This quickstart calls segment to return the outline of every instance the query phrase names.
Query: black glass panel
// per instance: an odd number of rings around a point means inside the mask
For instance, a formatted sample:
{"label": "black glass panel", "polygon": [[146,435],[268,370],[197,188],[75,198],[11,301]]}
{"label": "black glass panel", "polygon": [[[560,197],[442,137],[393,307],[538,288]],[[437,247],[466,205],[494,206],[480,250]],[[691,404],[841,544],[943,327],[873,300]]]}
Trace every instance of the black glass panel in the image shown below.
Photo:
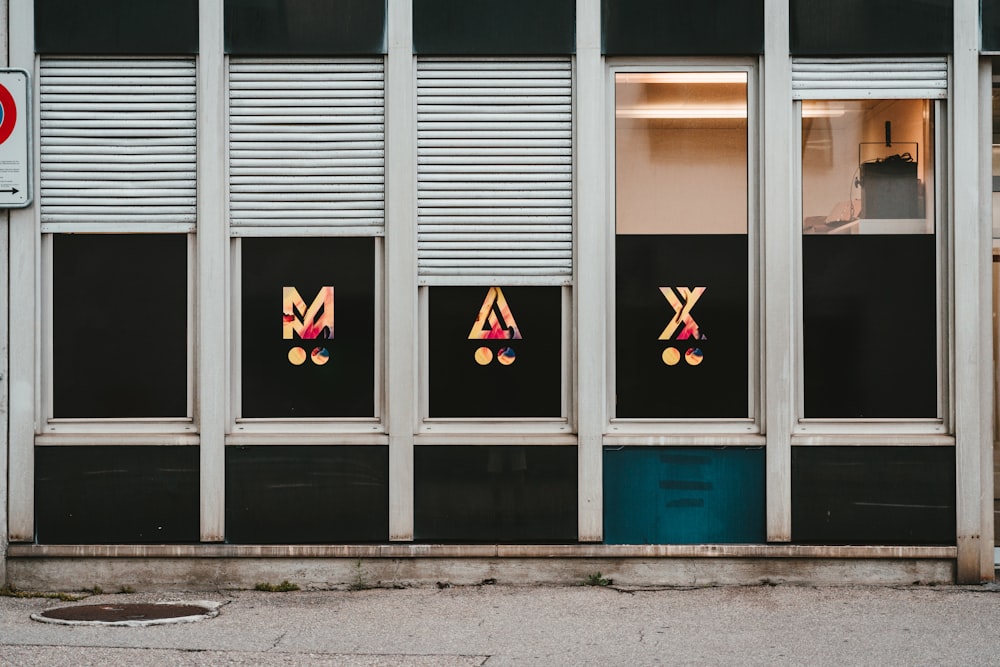
{"label": "black glass panel", "polygon": [[388,540],[388,448],[383,446],[254,446],[226,448],[226,536],[229,543],[315,543],[384,542]]}
{"label": "black glass panel", "polygon": [[981,11],[982,47],[983,51],[993,52],[1000,51],[1000,0],[981,0]]}
{"label": "black glass panel", "polygon": [[47,544],[172,543],[199,541],[199,448],[191,446],[95,446],[51,447],[35,447],[35,506],[37,543]]}
{"label": "black glass panel", "polygon": [[909,0],[790,0],[790,47],[793,55],[923,55],[951,53],[953,41],[953,0],[923,0],[916,2]]}
{"label": "black glass panel", "polygon": [[187,413],[187,239],[184,235],[80,235],[54,235],[53,248],[53,373],[54,417],[66,418],[184,417]]}
{"label": "black glass panel", "polygon": [[636,418],[698,418],[715,417],[744,418],[748,416],[748,252],[746,235],[619,235],[616,239],[616,416]]}
{"label": "black glass panel", "polygon": [[937,323],[935,236],[928,235],[803,235],[803,324],[805,417],[814,418],[933,418],[937,416]]}
{"label": "black glass panel", "polygon": [[415,449],[414,506],[415,539],[422,541],[461,542],[569,542],[577,540],[577,452],[575,447],[543,446],[420,446]]}
{"label": "black glass panel", "polygon": [[242,240],[242,413],[243,417],[371,417],[374,413],[374,238],[250,238]]}
{"label": "black glass panel", "polygon": [[725,55],[758,54],[763,52],[763,0],[718,0],[711,2],[665,2],[661,0],[602,0],[602,21],[603,53],[610,55]]}
{"label": "black glass panel", "polygon": [[955,479],[955,451],[949,447],[792,447],[792,539],[799,543],[856,544],[956,544]]}
{"label": "black glass panel", "polygon": [[421,54],[464,55],[545,55],[570,54],[575,52],[575,0],[476,0],[413,0],[414,51]]}
{"label": "black glass panel", "polygon": [[198,52],[198,0],[87,0],[34,0],[35,34],[35,49],[40,54],[87,54],[118,55],[193,54]]}
{"label": "black glass panel", "polygon": [[429,355],[430,417],[559,417],[561,413],[562,363],[561,287],[434,287],[429,290]]}
{"label": "black glass panel", "polygon": [[386,1],[380,0],[225,0],[225,51],[237,55],[372,55],[385,53]]}

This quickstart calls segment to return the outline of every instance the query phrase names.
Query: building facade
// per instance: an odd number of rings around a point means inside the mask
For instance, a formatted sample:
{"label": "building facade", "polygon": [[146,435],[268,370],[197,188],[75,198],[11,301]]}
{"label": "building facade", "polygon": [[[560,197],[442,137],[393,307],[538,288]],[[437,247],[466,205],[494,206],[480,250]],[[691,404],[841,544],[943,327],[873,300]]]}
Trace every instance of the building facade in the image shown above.
{"label": "building facade", "polygon": [[597,570],[634,583],[794,581],[975,582],[993,579],[994,344],[993,204],[996,128],[992,53],[1000,53],[1000,4],[965,0],[729,0],[685,6],[648,0],[227,0],[137,1],[7,0],[6,66],[27,76],[27,99],[0,105],[28,130],[30,193],[4,214],[0,376],[6,581],[52,587],[141,576],[155,585],[252,582],[292,568],[307,585],[338,585],[363,570],[369,582],[518,580],[567,581]]}

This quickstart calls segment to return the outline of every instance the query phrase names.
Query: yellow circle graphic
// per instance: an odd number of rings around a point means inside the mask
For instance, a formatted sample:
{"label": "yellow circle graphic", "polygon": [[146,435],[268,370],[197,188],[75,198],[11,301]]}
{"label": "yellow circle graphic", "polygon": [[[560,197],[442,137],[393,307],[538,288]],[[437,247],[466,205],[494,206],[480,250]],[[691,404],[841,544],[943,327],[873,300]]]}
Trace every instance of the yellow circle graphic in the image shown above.
{"label": "yellow circle graphic", "polygon": [[480,365],[487,365],[493,360],[493,353],[489,348],[484,346],[485,347],[479,347],[475,352],[474,357],[476,362]]}
{"label": "yellow circle graphic", "polygon": [[304,363],[307,357],[305,350],[300,347],[292,347],[288,353],[288,361],[294,365],[298,366]]}
{"label": "yellow circle graphic", "polygon": [[324,365],[328,362],[330,357],[329,352],[326,347],[317,347],[312,350],[311,356],[313,363],[320,366]]}
{"label": "yellow circle graphic", "polygon": [[675,366],[680,360],[680,352],[676,348],[668,347],[662,352],[662,359],[665,364],[669,366]]}
{"label": "yellow circle graphic", "polygon": [[696,366],[702,363],[703,359],[703,352],[698,348],[689,348],[685,354],[685,359],[688,364],[692,366]]}
{"label": "yellow circle graphic", "polygon": [[498,362],[503,365],[508,366],[512,364],[516,359],[516,354],[512,347],[504,347],[499,350],[497,354]]}

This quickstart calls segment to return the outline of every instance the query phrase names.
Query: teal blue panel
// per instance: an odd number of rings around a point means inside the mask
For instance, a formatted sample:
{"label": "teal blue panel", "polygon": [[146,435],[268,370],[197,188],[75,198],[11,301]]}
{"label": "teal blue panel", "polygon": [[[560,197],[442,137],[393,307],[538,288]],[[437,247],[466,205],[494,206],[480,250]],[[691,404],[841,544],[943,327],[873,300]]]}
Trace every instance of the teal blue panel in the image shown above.
{"label": "teal blue panel", "polygon": [[604,449],[604,543],[615,544],[763,543],[766,539],[765,516],[765,453],[763,448],[627,447]]}

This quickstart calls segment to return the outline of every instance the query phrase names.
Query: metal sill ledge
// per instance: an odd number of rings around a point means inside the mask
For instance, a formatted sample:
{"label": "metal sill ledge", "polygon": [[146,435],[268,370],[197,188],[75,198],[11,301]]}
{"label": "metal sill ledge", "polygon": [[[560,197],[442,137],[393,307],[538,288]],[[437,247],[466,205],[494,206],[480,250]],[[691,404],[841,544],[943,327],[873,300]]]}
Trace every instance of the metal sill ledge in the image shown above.
{"label": "metal sill ledge", "polygon": [[214,544],[174,545],[53,545],[9,544],[7,557],[14,558],[354,558],[669,558],[722,558],[949,559],[957,559],[957,548],[953,546],[857,546],[728,544],[720,545],[612,545],[590,544],[558,545],[439,545],[407,544],[353,545],[236,545]]}

